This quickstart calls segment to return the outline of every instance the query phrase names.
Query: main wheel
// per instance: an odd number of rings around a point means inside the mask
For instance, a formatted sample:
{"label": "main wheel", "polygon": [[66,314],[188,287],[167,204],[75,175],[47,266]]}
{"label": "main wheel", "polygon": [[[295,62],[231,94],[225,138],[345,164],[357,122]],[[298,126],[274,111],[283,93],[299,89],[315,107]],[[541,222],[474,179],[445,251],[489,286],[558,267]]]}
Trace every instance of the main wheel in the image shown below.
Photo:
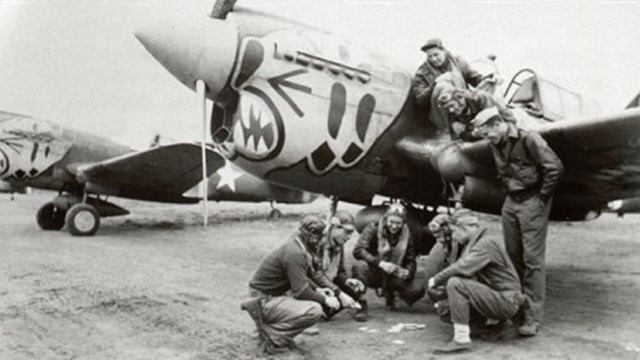
{"label": "main wheel", "polygon": [[65,211],[61,210],[60,208],[56,207],[54,203],[48,202],[41,207],[36,214],[36,218],[37,222],[41,229],[46,230],[60,230],[64,226],[65,222]]}
{"label": "main wheel", "polygon": [[75,236],[91,236],[96,232],[100,224],[100,218],[98,210],[94,207],[88,204],[80,203],[72,206],[68,211],[65,218],[65,222],[69,233]]}

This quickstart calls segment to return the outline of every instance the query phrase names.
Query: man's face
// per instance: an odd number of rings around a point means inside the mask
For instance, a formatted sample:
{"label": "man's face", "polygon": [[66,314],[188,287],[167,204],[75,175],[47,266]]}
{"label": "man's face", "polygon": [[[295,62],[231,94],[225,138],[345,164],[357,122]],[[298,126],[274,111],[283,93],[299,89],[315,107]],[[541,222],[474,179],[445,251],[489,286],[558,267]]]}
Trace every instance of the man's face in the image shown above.
{"label": "man's face", "polygon": [[314,250],[317,249],[318,245],[322,239],[322,234],[319,235],[315,234],[308,234],[306,237],[307,244]]}
{"label": "man's face", "polygon": [[336,225],[331,228],[329,239],[330,238],[332,248],[333,247],[341,246],[348,242],[354,230],[348,230],[343,227],[339,225]]}
{"label": "man's face", "polygon": [[478,126],[478,130],[483,137],[488,138],[494,145],[500,143],[506,133],[507,126],[504,122],[500,121],[496,121],[491,124],[486,124],[479,127]]}
{"label": "man's face", "polygon": [[389,232],[393,235],[397,234],[401,229],[404,224],[404,220],[400,217],[395,215],[389,215],[386,220],[386,226]]}
{"label": "man's face", "polygon": [[450,227],[452,240],[458,243],[459,244],[464,245],[468,243],[470,239],[470,233],[467,227],[463,226],[455,225],[451,225]]}
{"label": "man's face", "polygon": [[453,98],[444,104],[443,108],[447,113],[452,114],[458,116],[462,114],[466,108],[466,101],[464,98],[460,98],[455,96]]}
{"label": "man's face", "polygon": [[426,56],[428,61],[432,66],[437,67],[441,67],[444,63],[446,59],[446,56],[445,51],[439,48],[435,47],[427,50],[426,51]]}

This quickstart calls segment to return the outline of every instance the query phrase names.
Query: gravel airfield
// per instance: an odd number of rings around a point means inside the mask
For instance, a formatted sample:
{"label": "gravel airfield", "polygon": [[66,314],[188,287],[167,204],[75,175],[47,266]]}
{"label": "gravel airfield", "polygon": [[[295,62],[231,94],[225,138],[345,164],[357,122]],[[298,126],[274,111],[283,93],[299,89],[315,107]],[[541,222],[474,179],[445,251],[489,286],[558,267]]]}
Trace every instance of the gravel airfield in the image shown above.
{"label": "gravel airfield", "polygon": [[[95,237],[71,237],[66,231],[43,232],[36,226],[35,213],[40,206],[54,197],[54,193],[35,191],[28,195],[17,195],[13,202],[6,193],[0,196],[0,359],[243,359],[262,358],[252,320],[238,306],[245,297],[248,280],[261,257],[290,236],[301,216],[311,213],[321,215],[327,212],[329,201],[324,199],[305,205],[277,205],[284,215],[281,220],[268,220],[269,204],[209,203],[209,227],[203,228],[199,205],[186,206],[111,199],[132,212],[129,216],[105,219]],[[364,324],[353,321],[351,312],[343,312],[329,322],[320,322],[320,335],[300,335],[297,339],[299,350],[275,356],[284,359],[429,359],[434,358],[469,359],[473,358],[500,359],[640,359],[640,215],[628,215],[622,218],[607,213],[594,221],[581,223],[554,223],[550,228],[547,250],[547,289],[546,322],[541,335],[527,339],[519,338],[511,330],[499,341],[474,340],[474,352],[459,355],[435,356],[430,353],[431,348],[450,340],[452,327],[441,322],[425,298],[410,308],[399,301],[399,312],[385,312],[383,300],[370,293],[370,320]],[[500,234],[499,217],[484,215],[490,234]],[[399,323],[426,324],[424,329],[387,332]],[[356,211],[358,206],[340,203],[340,208]]]}

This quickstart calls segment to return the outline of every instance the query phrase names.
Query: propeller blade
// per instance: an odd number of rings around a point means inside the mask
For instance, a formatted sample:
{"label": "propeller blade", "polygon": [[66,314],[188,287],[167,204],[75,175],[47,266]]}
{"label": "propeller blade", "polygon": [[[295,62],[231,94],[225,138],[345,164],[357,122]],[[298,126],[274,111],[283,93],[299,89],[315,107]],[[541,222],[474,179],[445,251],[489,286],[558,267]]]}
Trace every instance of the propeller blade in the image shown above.
{"label": "propeller blade", "polygon": [[206,150],[207,130],[206,85],[204,81],[200,79],[196,81],[196,89],[199,99],[202,99],[202,125],[203,123],[202,132],[202,140],[201,144],[202,156],[202,172],[203,176],[202,187],[203,209],[203,221],[204,227],[207,227],[208,213],[208,184],[207,167]]}
{"label": "propeller blade", "polygon": [[213,18],[224,20],[229,12],[231,12],[233,7],[237,0],[217,0],[214,5],[214,6],[210,15]]}

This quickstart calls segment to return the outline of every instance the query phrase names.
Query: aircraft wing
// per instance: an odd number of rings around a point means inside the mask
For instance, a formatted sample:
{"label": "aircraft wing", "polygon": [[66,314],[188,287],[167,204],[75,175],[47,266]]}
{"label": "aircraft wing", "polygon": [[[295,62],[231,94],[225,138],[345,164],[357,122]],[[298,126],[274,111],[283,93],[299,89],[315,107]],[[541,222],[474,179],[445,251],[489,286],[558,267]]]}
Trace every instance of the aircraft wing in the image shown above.
{"label": "aircraft wing", "polygon": [[[640,109],[632,109],[613,115],[579,119],[565,120],[542,126],[537,129],[561,159],[565,167],[565,172],[554,201],[556,205],[565,208],[601,209],[608,201],[640,196]],[[486,140],[481,142],[461,144],[460,149],[466,163],[466,175],[481,177],[490,180],[496,180],[496,173],[490,148]]]}
{"label": "aircraft wing", "polygon": [[[202,181],[201,152],[200,145],[191,143],[177,143],[128,154],[97,163],[80,166],[78,170],[78,177],[86,183],[88,192],[92,192],[126,197],[143,200],[174,202],[197,202],[198,199],[183,197],[183,193]],[[217,152],[207,149],[207,176],[211,175],[224,165],[224,160]]]}

